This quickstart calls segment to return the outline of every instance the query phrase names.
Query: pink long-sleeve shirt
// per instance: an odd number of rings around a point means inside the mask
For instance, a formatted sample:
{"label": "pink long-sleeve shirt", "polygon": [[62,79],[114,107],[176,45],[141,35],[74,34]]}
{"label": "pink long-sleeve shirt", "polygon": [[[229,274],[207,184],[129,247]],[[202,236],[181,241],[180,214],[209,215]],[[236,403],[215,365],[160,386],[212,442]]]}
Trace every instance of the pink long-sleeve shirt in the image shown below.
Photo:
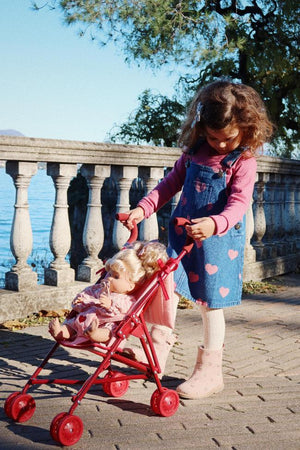
{"label": "pink long-sleeve shirt", "polygon": [[[254,157],[247,158],[242,157],[231,167],[226,170],[226,179],[228,200],[224,209],[220,214],[210,216],[216,223],[215,235],[221,235],[225,233],[239,221],[240,221],[247,210],[251,200],[256,176],[257,163]],[[205,141],[194,155],[190,156],[185,153],[177,160],[171,172],[145,197],[137,205],[142,207],[145,213],[145,219],[162,207],[166,203],[178,192],[182,189],[186,174],[186,163],[188,159],[198,164],[210,167],[217,173],[222,169],[221,161],[227,155],[220,155],[211,147]]]}

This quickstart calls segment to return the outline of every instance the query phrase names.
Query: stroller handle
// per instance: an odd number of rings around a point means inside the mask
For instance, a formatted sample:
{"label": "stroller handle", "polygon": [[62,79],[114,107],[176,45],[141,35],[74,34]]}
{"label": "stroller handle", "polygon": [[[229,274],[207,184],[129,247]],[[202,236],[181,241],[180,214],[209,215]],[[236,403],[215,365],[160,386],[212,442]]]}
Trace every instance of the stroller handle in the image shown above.
{"label": "stroller handle", "polygon": [[[130,230],[130,235],[127,241],[127,243],[132,243],[136,241],[138,236],[138,228],[135,220],[131,223],[133,223],[133,228],[134,229]],[[115,217],[117,218],[115,219],[121,221],[125,221],[128,219],[129,215],[130,214],[122,213],[117,213]]]}
{"label": "stroller handle", "polygon": [[[186,218],[182,217],[176,217],[173,222],[175,226],[180,226],[184,227],[187,225],[191,224],[191,221]],[[185,245],[184,245],[183,249],[185,253],[190,253],[194,245],[194,241],[191,237],[187,236],[186,239]]]}
{"label": "stroller handle", "polygon": [[178,217],[174,218],[174,225],[177,226],[184,226],[192,223],[191,222],[191,221],[186,218],[182,217]]}

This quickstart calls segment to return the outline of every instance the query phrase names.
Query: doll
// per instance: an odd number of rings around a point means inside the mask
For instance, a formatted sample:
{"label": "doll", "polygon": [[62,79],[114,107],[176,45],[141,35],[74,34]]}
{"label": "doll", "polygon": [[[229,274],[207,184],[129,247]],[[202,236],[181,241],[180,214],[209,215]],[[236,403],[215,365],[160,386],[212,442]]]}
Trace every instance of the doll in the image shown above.
{"label": "doll", "polygon": [[158,260],[165,262],[168,258],[164,244],[157,242],[137,242],[130,247],[120,251],[107,261],[105,265],[106,275],[102,281],[86,288],[75,297],[72,303],[72,309],[77,313],[76,317],[66,319],[62,325],[56,317],[49,324],[49,333],[57,340],[71,340],[78,343],[89,341],[101,343],[108,343],[112,337],[114,330],[126,315],[135,301],[134,293],[142,284],[148,278],[159,269]]}

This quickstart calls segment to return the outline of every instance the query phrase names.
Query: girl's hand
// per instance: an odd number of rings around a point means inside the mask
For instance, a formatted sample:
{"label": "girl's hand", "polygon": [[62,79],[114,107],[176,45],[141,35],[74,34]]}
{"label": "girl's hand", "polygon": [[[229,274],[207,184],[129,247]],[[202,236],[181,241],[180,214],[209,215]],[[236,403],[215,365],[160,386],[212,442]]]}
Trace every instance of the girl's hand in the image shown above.
{"label": "girl's hand", "polygon": [[214,234],[216,225],[213,219],[209,217],[203,217],[205,218],[193,219],[190,221],[194,224],[192,225],[186,225],[185,230],[186,228],[187,234],[189,236],[194,240],[198,241],[202,241],[210,237]]}
{"label": "girl's hand", "polygon": [[130,215],[126,221],[121,221],[125,227],[131,230],[134,228],[133,221],[137,222],[135,223],[137,224],[141,222],[144,219],[145,215],[143,208],[139,207],[136,207],[136,208],[125,213]]}
{"label": "girl's hand", "polygon": [[74,304],[72,305],[75,305],[82,304],[84,301],[82,297],[78,296],[72,303]]}
{"label": "girl's hand", "polygon": [[104,309],[109,309],[111,307],[112,303],[111,299],[110,299],[109,295],[102,293],[99,298],[99,304],[100,306],[106,308]]}

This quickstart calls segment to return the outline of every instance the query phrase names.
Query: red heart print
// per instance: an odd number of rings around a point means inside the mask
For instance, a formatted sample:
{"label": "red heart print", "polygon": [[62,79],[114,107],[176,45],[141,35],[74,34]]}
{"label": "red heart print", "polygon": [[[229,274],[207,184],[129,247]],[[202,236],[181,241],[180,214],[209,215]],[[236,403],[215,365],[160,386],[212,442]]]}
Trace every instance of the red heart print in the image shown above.
{"label": "red heart print", "polygon": [[199,281],[199,275],[193,272],[189,272],[188,276],[190,281],[191,282],[193,283]]}

